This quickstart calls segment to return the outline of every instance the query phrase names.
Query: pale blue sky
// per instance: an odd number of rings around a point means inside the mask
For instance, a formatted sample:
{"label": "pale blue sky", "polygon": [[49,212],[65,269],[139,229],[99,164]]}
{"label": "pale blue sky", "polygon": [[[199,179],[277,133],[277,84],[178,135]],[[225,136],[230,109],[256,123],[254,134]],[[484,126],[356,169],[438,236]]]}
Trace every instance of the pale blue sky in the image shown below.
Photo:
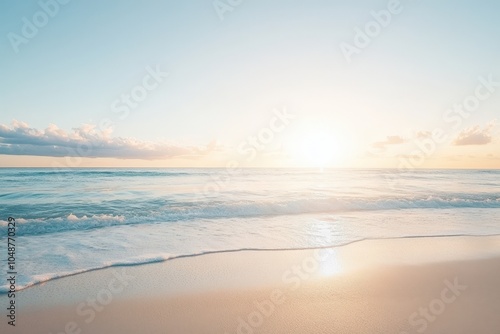
{"label": "pale blue sky", "polygon": [[[215,139],[225,147],[233,147],[267,123],[273,107],[284,106],[293,111],[303,124],[325,126],[327,130],[349,132],[345,139],[355,142],[350,148],[360,154],[369,143],[394,135],[406,136],[409,130],[430,130],[443,124],[442,115],[445,110],[475,91],[479,77],[491,74],[500,81],[500,2],[401,0],[402,13],[393,16],[391,23],[348,65],[339,48],[341,42],[353,42],[355,26],[362,27],[372,19],[369,12],[387,9],[387,1],[247,0],[226,14],[221,22],[211,1],[93,1],[73,0],[59,8],[59,12],[26,44],[19,46],[19,52],[15,53],[7,36],[10,32],[21,34],[23,16],[29,19],[41,9],[37,1],[1,1],[0,6],[0,124],[9,125],[13,119],[28,123],[30,127],[42,130],[52,123],[67,131],[85,124],[95,124],[107,116],[116,121],[113,136],[132,137],[142,140],[164,140],[182,145],[205,145]],[[158,65],[170,75],[127,117],[120,121],[111,110],[112,102],[142,82],[148,66],[154,68]],[[476,113],[464,122],[464,126],[485,126],[499,115],[500,91],[483,103]],[[495,138],[490,149],[481,148],[485,154],[495,154],[499,146]]]}

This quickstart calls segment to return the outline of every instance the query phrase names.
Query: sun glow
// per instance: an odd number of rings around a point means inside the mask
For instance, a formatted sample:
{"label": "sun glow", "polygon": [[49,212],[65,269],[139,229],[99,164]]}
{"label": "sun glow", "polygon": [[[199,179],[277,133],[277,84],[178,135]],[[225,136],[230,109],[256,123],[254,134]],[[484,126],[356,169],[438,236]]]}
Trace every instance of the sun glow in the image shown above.
{"label": "sun glow", "polygon": [[340,145],[339,140],[332,135],[326,132],[313,132],[297,136],[296,140],[293,140],[289,148],[290,155],[298,165],[308,167],[316,167],[323,168],[338,164],[342,159],[345,152],[344,145]]}
{"label": "sun glow", "polygon": [[319,269],[319,275],[323,277],[328,277],[337,275],[343,272],[344,270],[342,263],[337,250],[331,248],[322,250],[324,255],[324,256],[320,262]]}

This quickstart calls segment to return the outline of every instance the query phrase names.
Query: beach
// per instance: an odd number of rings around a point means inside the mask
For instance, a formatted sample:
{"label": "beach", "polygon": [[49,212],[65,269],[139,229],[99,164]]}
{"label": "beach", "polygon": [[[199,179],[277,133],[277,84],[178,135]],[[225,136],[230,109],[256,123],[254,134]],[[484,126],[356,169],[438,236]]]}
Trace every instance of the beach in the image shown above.
{"label": "beach", "polygon": [[[20,168],[16,169],[0,169],[0,197],[7,203],[0,207],[0,235],[8,236],[8,216],[15,218],[16,271],[16,287],[21,288],[65,276],[118,265],[133,265],[160,262],[178,257],[239,250],[287,250],[338,246],[365,239],[445,236],[456,235],[500,235],[500,195],[500,170],[422,170],[402,175],[390,170],[364,169],[355,170],[329,169],[321,172],[307,169],[246,169],[215,189],[214,180],[224,174],[224,169],[116,169],[88,168],[61,170]],[[0,295],[7,292],[7,281],[1,281]],[[401,182],[394,189],[388,181],[395,177]]]}
{"label": "beach", "polygon": [[[16,299],[19,306],[15,330],[4,321],[1,325],[2,333],[208,333],[416,333],[498,333],[500,329],[500,288],[500,236],[495,236],[467,237],[402,238],[380,240],[366,240],[339,247],[301,250],[223,252],[173,259],[165,262],[133,266],[120,266],[97,270],[53,280],[19,291]],[[6,295],[2,295],[0,299],[5,306]]]}
{"label": "beach", "polygon": [[317,1],[244,1],[240,0],[148,1],[94,1],[38,0],[34,1],[0,1],[0,30],[4,34],[0,67],[0,334],[500,334],[500,72],[499,25],[500,1]]}

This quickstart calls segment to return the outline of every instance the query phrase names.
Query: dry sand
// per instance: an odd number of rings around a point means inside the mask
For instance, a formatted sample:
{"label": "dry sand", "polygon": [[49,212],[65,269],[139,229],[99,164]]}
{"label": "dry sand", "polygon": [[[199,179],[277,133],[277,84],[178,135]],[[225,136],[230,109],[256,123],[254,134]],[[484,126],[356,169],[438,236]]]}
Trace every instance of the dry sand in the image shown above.
{"label": "dry sand", "polygon": [[[88,333],[92,334],[163,333],[183,334],[240,333],[383,333],[387,334],[418,333],[462,334],[500,333],[500,237],[445,237],[364,241],[341,247],[319,250],[281,251],[247,251],[212,254],[177,259],[161,263],[130,267],[118,267],[95,271],[51,281],[19,292],[16,299],[19,306],[15,329],[8,325],[5,316],[0,326],[0,333]],[[6,296],[0,296],[1,305],[6,305]]]}

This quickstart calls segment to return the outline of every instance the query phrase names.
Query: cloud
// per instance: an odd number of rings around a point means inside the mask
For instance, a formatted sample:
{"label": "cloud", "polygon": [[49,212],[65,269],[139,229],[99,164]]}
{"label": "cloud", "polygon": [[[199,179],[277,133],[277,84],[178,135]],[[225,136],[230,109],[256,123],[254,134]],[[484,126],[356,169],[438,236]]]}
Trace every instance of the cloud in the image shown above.
{"label": "cloud", "polygon": [[376,143],[372,144],[372,147],[379,149],[384,149],[389,145],[396,145],[405,143],[407,140],[399,136],[387,136],[385,141],[375,142]]}
{"label": "cloud", "polygon": [[181,146],[165,142],[159,142],[143,141],[133,138],[111,137],[111,131],[100,131],[93,125],[85,124],[77,128],[73,128],[71,132],[67,132],[51,123],[44,131],[32,128],[26,123],[14,120],[11,126],[0,124],[0,154],[17,155],[50,156],[54,157],[73,156],[97,158],[101,157],[127,159],[143,159],[147,160],[172,158],[177,157],[201,157],[214,149],[214,143],[209,144],[206,148],[191,146]]}
{"label": "cloud", "polygon": [[454,141],[453,144],[457,146],[474,145],[485,145],[491,143],[493,139],[491,132],[495,126],[495,122],[491,122],[486,125],[483,129],[478,125],[462,130]]}
{"label": "cloud", "polygon": [[433,134],[429,131],[418,131],[416,134],[416,138],[421,139],[430,138],[432,135]]}

